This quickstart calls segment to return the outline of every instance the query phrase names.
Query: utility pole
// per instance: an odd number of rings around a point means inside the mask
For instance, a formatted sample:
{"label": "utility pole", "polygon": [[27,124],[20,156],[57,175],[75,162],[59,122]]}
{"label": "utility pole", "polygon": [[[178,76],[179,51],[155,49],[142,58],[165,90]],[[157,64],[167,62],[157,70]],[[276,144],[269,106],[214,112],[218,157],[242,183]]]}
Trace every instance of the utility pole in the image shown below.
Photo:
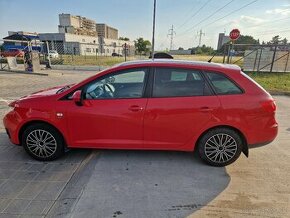
{"label": "utility pole", "polygon": [[154,60],[155,46],[155,27],[156,11],[156,0],[154,0],[153,13],[153,24],[152,39],[152,55],[151,53],[152,57],[152,60]]}
{"label": "utility pole", "polygon": [[172,25],[171,29],[169,29],[168,37],[169,35],[170,37],[170,50],[173,50],[173,38],[176,33],[174,30],[174,26]]}
{"label": "utility pole", "polygon": [[202,36],[205,36],[205,34],[206,33],[202,32],[202,29],[197,33],[199,37],[199,42],[198,47],[202,46],[201,45],[201,42]]}

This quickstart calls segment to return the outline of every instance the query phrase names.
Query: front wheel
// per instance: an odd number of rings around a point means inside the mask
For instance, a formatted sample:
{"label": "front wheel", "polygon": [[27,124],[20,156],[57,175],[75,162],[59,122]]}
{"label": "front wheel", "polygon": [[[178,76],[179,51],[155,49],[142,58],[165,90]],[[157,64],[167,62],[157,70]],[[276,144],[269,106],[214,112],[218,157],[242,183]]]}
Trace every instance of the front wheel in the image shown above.
{"label": "front wheel", "polygon": [[208,164],[214,166],[222,167],[230,164],[237,160],[241,153],[242,149],[242,140],[239,134],[233,130],[225,128],[218,128],[209,131],[201,137],[198,144],[198,148],[199,156]]}
{"label": "front wheel", "polygon": [[37,160],[44,161],[48,161],[56,159],[61,156],[64,152],[64,142],[62,137],[60,133],[54,128],[46,124],[36,124],[30,126],[26,128],[22,135],[22,144],[27,153],[32,157]]}

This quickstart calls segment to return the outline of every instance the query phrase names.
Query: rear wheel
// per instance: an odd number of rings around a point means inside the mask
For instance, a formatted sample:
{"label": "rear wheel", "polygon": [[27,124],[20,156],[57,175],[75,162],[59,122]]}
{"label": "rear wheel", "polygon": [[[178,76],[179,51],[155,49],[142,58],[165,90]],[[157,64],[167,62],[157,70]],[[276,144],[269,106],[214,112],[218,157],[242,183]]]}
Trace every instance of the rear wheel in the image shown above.
{"label": "rear wheel", "polygon": [[28,154],[35,159],[42,161],[48,161],[53,160],[61,156],[64,152],[64,142],[62,137],[60,133],[54,128],[46,124],[33,124],[35,125],[28,126],[25,130],[22,135],[22,144]]}
{"label": "rear wheel", "polygon": [[199,156],[209,165],[222,167],[230,164],[237,160],[241,153],[242,149],[242,140],[239,134],[235,131],[230,129],[224,128],[218,128],[209,131],[205,134],[202,137],[199,141],[198,146]]}

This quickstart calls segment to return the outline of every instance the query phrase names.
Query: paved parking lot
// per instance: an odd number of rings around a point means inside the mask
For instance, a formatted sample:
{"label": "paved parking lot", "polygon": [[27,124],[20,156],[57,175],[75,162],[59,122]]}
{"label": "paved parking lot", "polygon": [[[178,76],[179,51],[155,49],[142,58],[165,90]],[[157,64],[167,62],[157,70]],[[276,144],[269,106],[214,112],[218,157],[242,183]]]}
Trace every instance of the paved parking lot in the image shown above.
{"label": "paved parking lot", "polygon": [[277,118],[280,126],[278,139],[270,145],[257,149],[250,150],[250,158],[242,156],[237,162],[225,168],[218,168],[210,167],[202,163],[197,156],[190,153],[176,152],[83,150],[79,149],[68,152],[63,158],[53,162],[40,162],[32,160],[21,147],[12,145],[6,136],[2,122],[3,115],[9,109],[5,101],[25,95],[38,90],[58,85],[77,82],[93,74],[92,72],[78,73],[62,73],[49,71],[47,76],[28,75],[15,73],[8,73],[0,71],[0,213],[0,217],[115,217],[119,218],[128,217],[204,217],[287,217],[290,213],[290,113],[290,97],[275,96],[278,106]]}

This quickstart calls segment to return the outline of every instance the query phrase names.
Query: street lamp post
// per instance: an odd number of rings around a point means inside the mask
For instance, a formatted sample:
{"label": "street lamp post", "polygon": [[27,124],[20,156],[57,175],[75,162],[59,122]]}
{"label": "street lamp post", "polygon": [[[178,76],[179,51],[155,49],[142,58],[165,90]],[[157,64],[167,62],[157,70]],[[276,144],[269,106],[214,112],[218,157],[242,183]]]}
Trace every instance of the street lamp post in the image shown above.
{"label": "street lamp post", "polygon": [[152,42],[152,55],[151,53],[152,57],[152,60],[154,60],[154,53],[155,39],[155,24],[156,10],[156,0],[154,0],[154,4],[153,15],[153,27]]}

